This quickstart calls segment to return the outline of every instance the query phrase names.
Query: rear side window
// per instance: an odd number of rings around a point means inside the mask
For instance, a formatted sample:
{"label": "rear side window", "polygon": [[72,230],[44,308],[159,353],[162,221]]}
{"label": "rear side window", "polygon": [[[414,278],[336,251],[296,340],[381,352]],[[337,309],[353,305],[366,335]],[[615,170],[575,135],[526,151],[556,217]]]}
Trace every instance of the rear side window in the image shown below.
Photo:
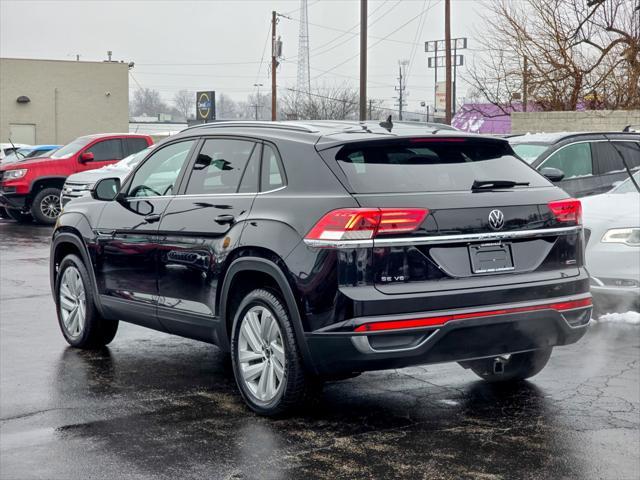
{"label": "rear side window", "polygon": [[618,151],[622,154],[625,159],[628,166],[631,169],[640,168],[640,142],[622,141],[615,141],[614,144]]}
{"label": "rear side window", "polygon": [[98,161],[119,160],[124,158],[122,147],[122,143],[120,139],[110,139],[101,141],[95,144],[86,151],[94,154],[94,161]]}
{"label": "rear side window", "polygon": [[458,138],[450,139],[426,139],[419,138],[390,143],[372,142],[345,145],[337,152],[336,159],[355,193],[385,193],[455,191],[470,191],[474,180],[503,180],[521,182],[529,182],[529,186],[533,187],[550,185],[545,179],[522,161],[514,156],[510,146],[505,142]]}
{"label": "rear side window", "polygon": [[281,167],[279,158],[275,150],[270,146],[265,144],[263,151],[262,163],[261,188],[262,191],[267,191],[276,189],[284,186],[284,175]]}
{"label": "rear side window", "polygon": [[204,143],[194,163],[187,187],[186,194],[219,194],[236,193],[248,161],[256,147],[256,143],[251,141],[227,139],[208,139]]}
{"label": "rear side window", "polygon": [[148,147],[147,141],[143,138],[128,138],[124,140],[127,147],[127,156],[138,152]]}
{"label": "rear side window", "polygon": [[588,176],[593,174],[592,147],[590,143],[586,142],[582,142],[569,145],[560,149],[543,162],[538,168],[544,168],[548,167],[560,169],[564,174],[564,180],[576,177]]}

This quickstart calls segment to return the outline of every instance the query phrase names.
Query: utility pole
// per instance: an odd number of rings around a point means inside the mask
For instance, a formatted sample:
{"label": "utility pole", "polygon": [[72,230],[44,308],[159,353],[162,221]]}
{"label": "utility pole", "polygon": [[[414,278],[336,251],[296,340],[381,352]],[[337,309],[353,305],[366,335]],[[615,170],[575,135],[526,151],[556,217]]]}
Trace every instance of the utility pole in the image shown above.
{"label": "utility pole", "polygon": [[403,120],[403,108],[405,104],[404,102],[405,92],[406,86],[404,82],[404,76],[405,68],[408,64],[408,60],[399,61],[399,78],[398,76],[399,86],[394,88],[398,91],[398,98],[399,114],[398,116],[399,120]]}
{"label": "utility pole", "polygon": [[446,109],[445,116],[445,124],[451,124],[452,102],[452,96],[451,85],[452,81],[451,42],[450,19],[450,0],[445,0],[445,61],[446,77],[445,81],[446,85],[445,102]]}
{"label": "utility pole", "polygon": [[368,5],[366,0],[361,0],[360,13],[361,13],[360,24],[360,89],[359,112],[359,117],[360,121],[366,120],[366,113],[367,93],[366,89],[367,85],[367,16],[368,18],[367,9]]}
{"label": "utility pole", "polygon": [[372,111],[373,99],[369,99],[368,115],[368,119],[371,120],[372,120]]}
{"label": "utility pole", "polygon": [[523,111],[525,112],[527,111],[528,95],[528,58],[525,56],[523,60],[523,68],[524,66],[523,75],[522,100],[523,106]]}
{"label": "utility pole", "polygon": [[256,95],[256,100],[255,105],[252,106],[255,108],[255,118],[256,122],[259,118],[258,117],[258,110],[261,106],[260,104],[261,100],[260,93],[260,87],[264,85],[260,83],[255,83],[253,86],[257,88]]}
{"label": "utility pole", "polygon": [[[276,29],[277,19],[277,15],[276,11],[272,11],[272,51],[271,74],[271,120],[276,122],[277,116],[277,87],[276,80],[277,60]],[[256,110],[256,117],[257,115],[257,108]]]}

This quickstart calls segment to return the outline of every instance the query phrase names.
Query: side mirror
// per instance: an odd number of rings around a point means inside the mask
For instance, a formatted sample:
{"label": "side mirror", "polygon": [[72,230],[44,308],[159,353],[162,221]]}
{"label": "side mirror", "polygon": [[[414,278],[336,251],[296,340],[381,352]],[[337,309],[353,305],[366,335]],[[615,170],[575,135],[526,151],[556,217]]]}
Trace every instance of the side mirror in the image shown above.
{"label": "side mirror", "polygon": [[91,152],[83,152],[80,156],[80,162],[83,163],[94,161],[94,154]]}
{"label": "side mirror", "polygon": [[100,180],[95,184],[91,190],[91,195],[94,199],[98,200],[107,201],[111,201],[115,199],[119,191],[121,186],[120,179],[116,177],[112,178],[104,178]]}
{"label": "side mirror", "polygon": [[564,172],[560,169],[549,167],[545,167],[540,170],[540,173],[552,182],[558,182],[562,180],[565,176]]}

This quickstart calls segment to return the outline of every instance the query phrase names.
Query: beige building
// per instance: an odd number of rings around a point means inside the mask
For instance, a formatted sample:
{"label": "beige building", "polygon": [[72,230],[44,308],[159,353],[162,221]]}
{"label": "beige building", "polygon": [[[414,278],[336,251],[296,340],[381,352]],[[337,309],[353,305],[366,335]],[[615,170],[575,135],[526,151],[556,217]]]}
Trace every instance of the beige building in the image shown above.
{"label": "beige building", "polygon": [[0,142],[8,142],[9,138],[15,143],[38,144],[64,144],[79,136],[93,133],[128,132],[128,64],[122,63],[0,58]]}

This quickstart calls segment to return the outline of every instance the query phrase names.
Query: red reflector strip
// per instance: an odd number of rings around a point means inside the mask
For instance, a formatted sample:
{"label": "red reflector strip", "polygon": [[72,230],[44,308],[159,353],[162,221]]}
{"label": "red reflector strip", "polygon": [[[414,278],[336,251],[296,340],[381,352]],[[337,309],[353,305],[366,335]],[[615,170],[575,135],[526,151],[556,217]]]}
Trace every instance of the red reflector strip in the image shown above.
{"label": "red reflector strip", "polygon": [[465,313],[419,318],[415,319],[388,321],[367,323],[359,326],[355,329],[355,332],[365,332],[391,330],[425,327],[441,326],[450,321],[494,316],[517,313],[521,313],[552,309],[558,311],[563,311],[592,306],[592,302],[591,298],[587,298],[578,300],[524,307],[516,307],[476,312]]}

